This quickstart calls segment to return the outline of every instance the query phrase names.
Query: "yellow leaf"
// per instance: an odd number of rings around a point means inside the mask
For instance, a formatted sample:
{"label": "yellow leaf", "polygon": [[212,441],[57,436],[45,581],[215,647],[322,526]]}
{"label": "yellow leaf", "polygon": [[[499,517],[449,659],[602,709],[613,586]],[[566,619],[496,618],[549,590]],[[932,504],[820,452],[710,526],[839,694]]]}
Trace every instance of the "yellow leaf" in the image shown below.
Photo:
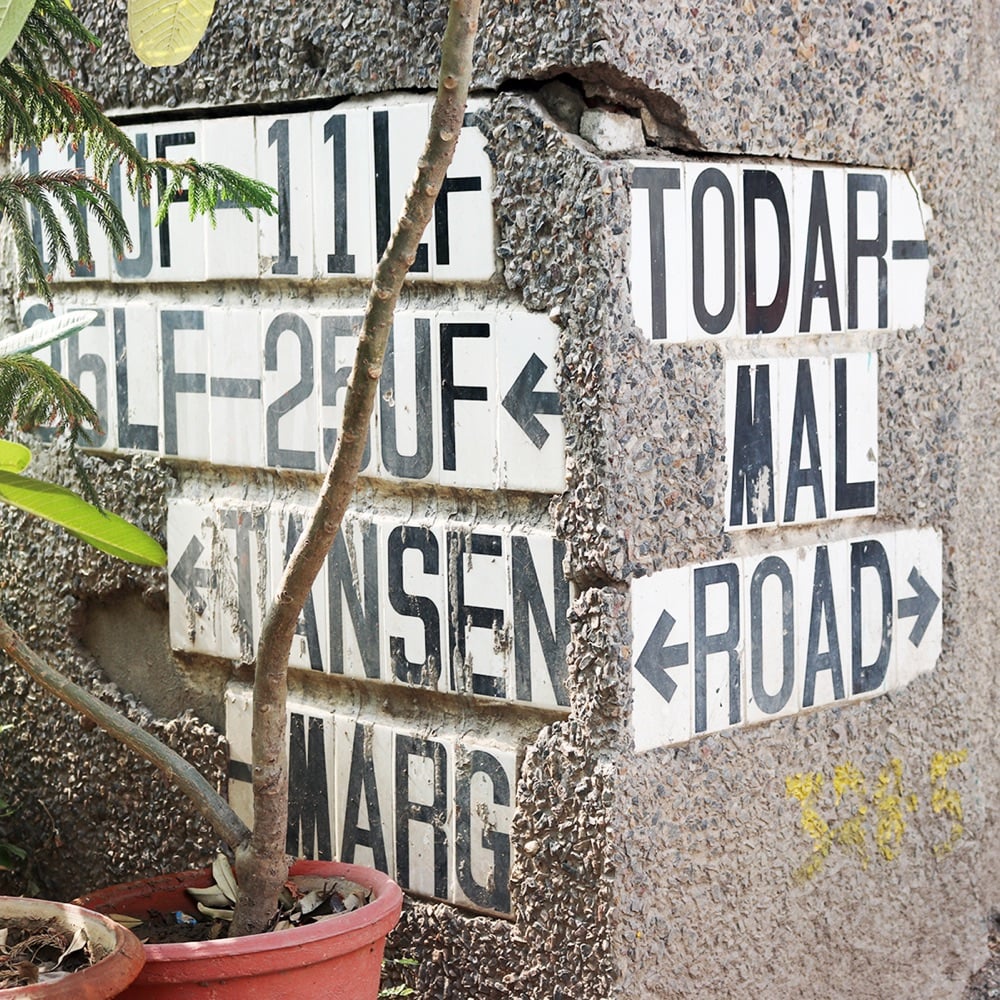
{"label": "yellow leaf", "polygon": [[189,57],[204,35],[214,7],[214,0],[128,0],[128,25],[130,42],[134,51],[143,62],[154,67],[179,64]]}

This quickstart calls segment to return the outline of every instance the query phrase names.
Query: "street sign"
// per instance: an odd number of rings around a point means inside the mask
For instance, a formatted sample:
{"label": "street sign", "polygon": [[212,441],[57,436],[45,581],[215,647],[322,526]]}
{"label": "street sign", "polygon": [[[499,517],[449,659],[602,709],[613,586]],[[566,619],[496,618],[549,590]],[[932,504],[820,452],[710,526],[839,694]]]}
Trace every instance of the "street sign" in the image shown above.
{"label": "street sign", "polygon": [[[138,303],[99,308],[92,327],[41,352],[57,370],[83,386],[101,414],[102,433],[94,445],[109,450],[144,450],[226,466],[324,471],[335,447],[343,401],[363,316],[359,311],[154,305]],[[387,353],[362,476],[487,490],[504,489],[557,493],[565,488],[564,432],[554,374],[558,329],[545,315],[512,308],[397,313]],[[26,326],[52,314],[38,302],[25,309]]]}
{"label": "street sign", "polygon": [[726,362],[726,404],[727,471],[726,528],[731,529],[771,527],[874,514],[877,510],[878,472],[878,358],[875,352],[831,356],[806,356],[747,362],[731,360]]}
{"label": "street sign", "polygon": [[[548,531],[439,516],[393,517],[349,514],[303,610],[289,663],[297,668],[552,708],[569,707],[566,686],[569,586],[561,568],[565,547]],[[167,538],[171,645],[175,650],[237,660],[252,658],[268,597],[275,593],[286,560],[302,531],[309,510],[275,501],[258,505],[216,497],[204,502],[179,499],[168,502]]]}
{"label": "street sign", "polygon": [[[361,718],[346,711],[331,712],[293,701],[288,705],[289,811],[287,851],[294,856],[363,864],[389,873],[406,891],[505,916],[510,912],[511,827],[517,778],[517,752],[481,737],[403,728]],[[248,822],[252,819],[251,756],[251,695],[247,688],[231,684],[226,693],[226,731],[230,746],[229,796],[234,809]]]}
{"label": "street sign", "polygon": [[[323,111],[126,125],[123,130],[145,156],[221,163],[274,186],[278,214],[246,217],[230,202],[218,205],[216,226],[203,217],[189,219],[186,190],[178,193],[163,225],[153,226],[154,209],[130,196],[120,168],[113,168],[109,189],[129,223],[135,247],[121,258],[114,257],[98,225],[84,215],[94,254],[93,264],[55,268],[55,281],[190,282],[217,279],[257,279],[371,278],[416,172],[430,121],[431,98],[408,96],[377,101],[350,100]],[[454,158],[435,205],[434,215],[409,274],[412,278],[440,282],[489,280],[495,271],[491,165],[477,121],[484,102],[470,100]],[[53,141],[21,153],[22,166],[30,173],[71,167],[88,170],[89,154],[83,143],[65,151]],[[38,215],[32,215],[37,241],[43,251]]]}
{"label": "street sign", "polygon": [[775,334],[779,336],[845,331],[907,328],[923,325],[928,253],[923,221],[929,214],[911,178],[905,172],[768,161],[635,160],[632,164],[632,247],[630,273],[635,321],[648,338],[659,342]]}
{"label": "street sign", "polygon": [[664,570],[631,582],[635,743],[638,751],[683,742],[694,736],[763,721],[833,703],[872,696],[903,687],[918,675],[934,668],[940,653],[942,636],[942,557],[940,536],[932,529],[903,529],[847,540],[839,540],[708,564]]}

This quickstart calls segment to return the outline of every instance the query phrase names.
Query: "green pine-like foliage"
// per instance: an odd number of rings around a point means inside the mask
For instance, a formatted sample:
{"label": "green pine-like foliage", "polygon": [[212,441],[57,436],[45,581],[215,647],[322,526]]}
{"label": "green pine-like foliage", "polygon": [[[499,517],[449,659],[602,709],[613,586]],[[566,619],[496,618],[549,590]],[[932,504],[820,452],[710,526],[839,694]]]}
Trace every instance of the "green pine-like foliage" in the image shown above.
{"label": "green pine-like foliage", "polygon": [[[117,255],[130,248],[128,229],[119,208],[107,189],[112,168],[121,165],[130,194],[147,201],[155,196],[158,207],[156,222],[162,222],[177,191],[187,189],[190,215],[206,214],[214,221],[214,209],[221,200],[237,204],[249,218],[253,208],[274,213],[274,189],[222,165],[144,157],[118,127],[108,119],[92,96],[51,74],[50,63],[68,70],[75,64],[70,45],[96,48],[99,42],[62,0],[37,0],[10,54],[0,62],[0,136],[7,136],[9,151],[38,147],[52,137],[69,148],[85,148],[91,173],[64,170],[30,176],[9,166],[0,179],[0,214],[13,231],[19,259],[18,273],[21,284],[48,298],[50,268],[90,260],[91,249],[83,219],[84,211],[100,225]],[[43,249],[37,247],[32,236],[30,209],[35,211],[43,232]]]}

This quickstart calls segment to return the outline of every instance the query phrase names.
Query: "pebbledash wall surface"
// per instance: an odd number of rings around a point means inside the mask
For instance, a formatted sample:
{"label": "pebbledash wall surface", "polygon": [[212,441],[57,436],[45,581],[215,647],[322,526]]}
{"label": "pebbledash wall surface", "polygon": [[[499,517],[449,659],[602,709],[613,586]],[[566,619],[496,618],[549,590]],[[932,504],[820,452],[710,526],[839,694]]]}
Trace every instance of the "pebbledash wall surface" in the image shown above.
{"label": "pebbledash wall surface", "polygon": [[[975,5],[582,2],[485,4],[474,88],[456,159],[399,308],[358,500],[307,606],[293,653],[291,850],[387,867],[412,895],[392,949],[420,960],[415,979],[423,997],[957,997],[985,953],[998,866],[994,659],[997,631],[998,229],[997,10]],[[144,70],[127,51],[122,4],[79,4],[105,44],[78,71],[147,151],[224,161],[277,186],[279,216],[247,223],[223,205],[214,231],[175,205],[160,231],[126,198],[137,246],[123,261],[99,250],[92,273],[60,274],[55,310],[93,304],[99,320],[51,358],[95,398],[106,421],[90,460],[106,503],[166,535],[167,573],[140,575],[33,530],[9,514],[2,538],[5,607],[47,652],[185,749],[248,808],[247,660],[266,599],[332,448],[366,285],[411,175],[427,119],[445,3],[379,3],[298,3],[273,11],[222,2],[199,52],[179,70]],[[39,886],[66,895],[131,874],[201,861],[213,840],[148,771],[6,671],[1,714],[20,723],[0,744]],[[62,162],[47,149],[23,152],[27,170]],[[58,448],[41,465],[62,475]],[[26,322],[48,314],[28,300]]]}

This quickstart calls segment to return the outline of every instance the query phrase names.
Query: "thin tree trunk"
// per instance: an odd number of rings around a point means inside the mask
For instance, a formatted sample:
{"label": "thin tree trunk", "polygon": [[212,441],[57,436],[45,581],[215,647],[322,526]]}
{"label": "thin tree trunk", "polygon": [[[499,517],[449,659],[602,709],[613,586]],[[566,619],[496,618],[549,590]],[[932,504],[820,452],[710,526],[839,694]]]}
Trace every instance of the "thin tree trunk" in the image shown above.
{"label": "thin tree trunk", "polygon": [[402,282],[413,261],[451,162],[463,122],[472,70],[472,53],[481,0],[450,0],[448,21],[442,44],[439,83],[426,145],[402,213],[373,279],[346,398],[338,444],[311,518],[286,567],[281,584],[263,623],[256,659],[252,732],[254,827],[250,843],[236,852],[236,871],[241,894],[230,934],[249,934],[263,931],[273,918],[277,896],[287,876],[286,844],[288,801],[286,734],[287,671],[291,644],[302,609],[339,529],[357,482],[387,342]]}
{"label": "thin tree trunk", "polygon": [[217,835],[235,851],[249,839],[250,831],[215,788],[186,760],[151,734],[131,721],[88,691],[67,678],[32,650],[6,620],[0,617],[0,649],[19,665],[39,684],[72,708],[93,721],[103,729],[165,773],[213,827]]}

